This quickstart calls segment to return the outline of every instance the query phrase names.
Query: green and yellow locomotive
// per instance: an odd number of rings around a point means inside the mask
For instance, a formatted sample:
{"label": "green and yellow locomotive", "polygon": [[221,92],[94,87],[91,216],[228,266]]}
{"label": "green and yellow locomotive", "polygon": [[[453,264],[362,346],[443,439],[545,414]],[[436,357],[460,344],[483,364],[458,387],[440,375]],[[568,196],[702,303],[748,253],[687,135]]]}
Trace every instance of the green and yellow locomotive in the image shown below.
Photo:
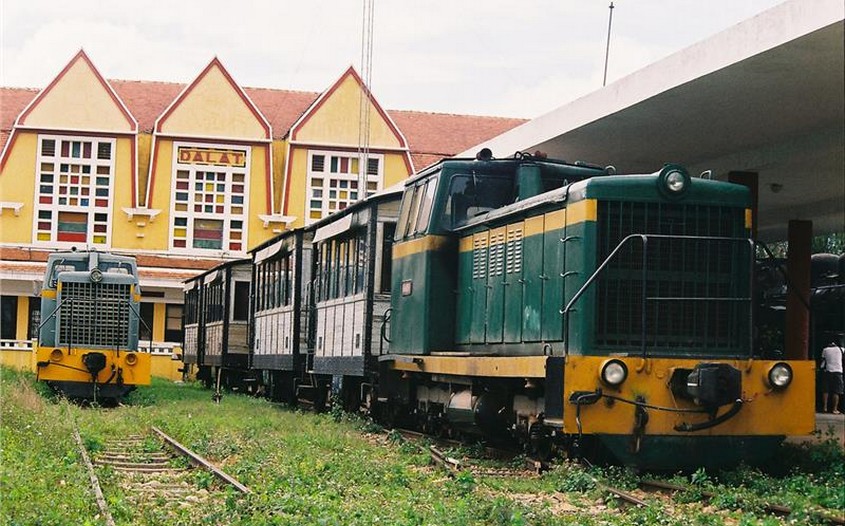
{"label": "green and yellow locomotive", "polygon": [[405,189],[393,249],[390,354],[379,356],[378,398],[388,414],[410,413],[421,428],[434,432],[514,435],[539,453],[556,443],[573,448],[600,448],[628,465],[672,469],[760,460],[772,454],[785,435],[809,434],[814,429],[812,362],[762,360],[754,354],[751,286],[756,244],[750,239],[751,205],[746,187],[691,177],[682,166],[670,165],[648,175],[616,175],[613,169],[523,155],[495,160],[485,151],[475,160],[445,160],[410,179]]}
{"label": "green and yellow locomotive", "polygon": [[148,385],[150,381],[150,353],[139,351],[140,293],[135,258],[97,252],[74,251],[53,253],[49,256],[41,293],[41,322],[36,350],[36,372],[39,380],[47,382],[52,388],[70,398],[92,400],[119,399],[139,385]]}

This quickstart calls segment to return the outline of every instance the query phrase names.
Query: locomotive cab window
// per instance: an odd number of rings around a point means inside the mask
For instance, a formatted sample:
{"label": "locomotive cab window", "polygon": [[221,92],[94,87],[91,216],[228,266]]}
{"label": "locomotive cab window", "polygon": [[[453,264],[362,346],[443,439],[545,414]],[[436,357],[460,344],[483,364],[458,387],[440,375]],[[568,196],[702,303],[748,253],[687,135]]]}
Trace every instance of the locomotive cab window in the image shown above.
{"label": "locomotive cab window", "polygon": [[442,227],[449,229],[459,227],[476,217],[514,202],[514,188],[513,181],[511,177],[477,174],[472,174],[456,174],[450,179],[448,197],[442,220]]}
{"label": "locomotive cab window", "polygon": [[428,229],[434,202],[434,198],[437,186],[437,177],[430,177],[405,191],[400,210],[400,214],[396,230],[395,239],[398,240],[425,233]]}

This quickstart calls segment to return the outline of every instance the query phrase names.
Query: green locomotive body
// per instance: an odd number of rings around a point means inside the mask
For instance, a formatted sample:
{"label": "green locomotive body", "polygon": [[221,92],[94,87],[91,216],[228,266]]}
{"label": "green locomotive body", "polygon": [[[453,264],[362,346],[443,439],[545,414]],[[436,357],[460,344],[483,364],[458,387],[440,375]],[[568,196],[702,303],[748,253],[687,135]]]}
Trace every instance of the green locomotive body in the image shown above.
{"label": "green locomotive body", "polygon": [[612,169],[520,156],[512,159],[445,160],[407,183],[394,246],[390,356],[380,358],[385,367],[380,381],[386,398],[407,406],[422,428],[489,434],[510,432],[540,450],[554,441],[576,446],[595,439],[625,463],[651,467],[720,464],[766,457],[786,434],[804,434],[813,431],[812,366],[806,361],[774,362],[753,357],[751,281],[754,261],[749,194],[744,186],[690,177],[682,167],[669,164],[656,174],[615,176]]}

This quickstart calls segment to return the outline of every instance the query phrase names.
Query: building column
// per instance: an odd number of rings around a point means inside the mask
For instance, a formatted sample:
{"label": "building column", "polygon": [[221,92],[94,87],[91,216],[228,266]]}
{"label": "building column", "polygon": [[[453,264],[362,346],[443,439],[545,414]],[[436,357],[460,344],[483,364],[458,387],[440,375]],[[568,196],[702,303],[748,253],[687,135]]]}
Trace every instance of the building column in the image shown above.
{"label": "building column", "polygon": [[809,302],[811,278],[810,268],[812,237],[812,221],[800,220],[790,220],[788,226],[788,249],[787,262],[788,288],[786,305],[785,350],[786,358],[790,360],[805,360],[809,358],[808,350],[809,342]]}
{"label": "building column", "polygon": [[166,313],[166,303],[154,303],[154,310],[153,325],[151,328],[153,341],[158,342],[163,342],[165,337]]}
{"label": "building column", "polygon": [[752,218],[751,233],[752,239],[757,240],[759,190],[759,177],[758,172],[742,171],[730,171],[728,174],[728,181],[732,183],[739,184],[745,186],[750,190],[752,203],[751,206],[751,220]]}
{"label": "building column", "polygon": [[28,340],[29,316],[29,304],[30,298],[26,296],[18,296],[17,299],[16,326],[16,334],[15,339],[19,341],[24,341]]}

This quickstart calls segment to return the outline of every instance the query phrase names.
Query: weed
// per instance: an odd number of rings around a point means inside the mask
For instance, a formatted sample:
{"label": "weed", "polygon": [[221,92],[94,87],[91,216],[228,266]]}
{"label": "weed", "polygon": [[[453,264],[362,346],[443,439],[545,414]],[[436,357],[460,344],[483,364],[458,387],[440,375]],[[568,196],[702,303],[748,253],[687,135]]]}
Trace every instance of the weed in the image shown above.
{"label": "weed", "polygon": [[453,486],[459,496],[465,496],[472,493],[476,486],[476,481],[472,473],[468,471],[462,471],[457,474],[453,480]]}
{"label": "weed", "polygon": [[194,482],[199,488],[204,489],[210,489],[214,481],[214,475],[210,471],[204,470],[198,470],[194,472]]}
{"label": "weed", "polygon": [[563,466],[562,471],[563,475],[558,486],[558,491],[568,492],[572,491],[577,492],[584,492],[592,490],[596,488],[596,478],[585,470],[573,465]]}

